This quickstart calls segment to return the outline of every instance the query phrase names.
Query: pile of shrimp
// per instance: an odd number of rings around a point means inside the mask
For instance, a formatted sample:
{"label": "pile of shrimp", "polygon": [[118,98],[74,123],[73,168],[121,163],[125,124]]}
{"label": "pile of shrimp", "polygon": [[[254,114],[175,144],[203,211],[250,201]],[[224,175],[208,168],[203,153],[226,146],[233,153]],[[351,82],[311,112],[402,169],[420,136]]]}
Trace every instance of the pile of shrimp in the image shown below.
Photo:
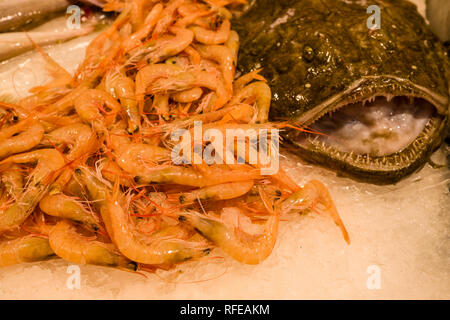
{"label": "pile of shrimp", "polygon": [[14,103],[0,103],[0,266],[4,266],[59,257],[73,263],[105,266],[131,271],[170,268],[186,261],[205,257],[215,248],[221,248],[219,252],[247,264],[258,264],[270,255],[276,242],[280,218],[289,214],[314,212],[329,215],[341,229],[347,243],[349,238],[328,191],[322,183],[314,180],[300,187],[286,175],[282,167],[275,175],[267,176],[261,175],[262,164],[239,163],[231,164],[176,164],[171,160],[172,134],[180,129],[193,130],[194,122],[201,121],[204,127],[215,128],[222,132],[229,128],[260,129],[279,128],[283,125],[268,122],[271,94],[270,88],[257,71],[238,76],[235,71],[239,47],[239,36],[231,27],[232,10],[245,2],[241,0],[130,0],[126,1],[108,1],[103,10],[116,12],[117,18],[90,43],[85,58],[74,75],[68,73],[36,45],[44,58],[53,80],[46,85],[32,89],[30,96]]}

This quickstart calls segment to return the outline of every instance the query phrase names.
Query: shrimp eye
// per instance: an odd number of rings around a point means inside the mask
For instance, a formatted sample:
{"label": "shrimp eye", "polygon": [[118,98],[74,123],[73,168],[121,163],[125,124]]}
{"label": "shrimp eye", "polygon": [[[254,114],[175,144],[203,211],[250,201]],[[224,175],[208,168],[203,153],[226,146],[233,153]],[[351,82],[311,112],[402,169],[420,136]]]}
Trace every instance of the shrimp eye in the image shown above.
{"label": "shrimp eye", "polygon": [[131,268],[133,271],[137,271],[138,269],[138,264],[135,262],[130,262],[129,264]]}
{"label": "shrimp eye", "polygon": [[179,222],[183,222],[187,221],[187,218],[184,216],[179,216],[178,219]]}
{"label": "shrimp eye", "polygon": [[135,183],[139,183],[140,179],[140,177],[139,176],[135,176],[133,180],[134,180]]}
{"label": "shrimp eye", "polygon": [[281,197],[282,193],[280,190],[276,190],[275,192],[276,196]]}
{"label": "shrimp eye", "polygon": [[211,250],[212,249],[208,248],[204,250],[203,249],[203,253],[206,255],[209,255],[211,251]]}
{"label": "shrimp eye", "polygon": [[185,196],[181,195],[179,198],[180,205],[181,203],[182,205],[185,201]]}
{"label": "shrimp eye", "polygon": [[75,171],[75,174],[80,175],[82,174],[82,170],[80,168],[76,168],[78,169],[75,169],[74,173]]}
{"label": "shrimp eye", "polygon": [[307,45],[306,44],[303,50],[303,59],[308,62],[312,62],[314,58],[314,50],[311,46]]}

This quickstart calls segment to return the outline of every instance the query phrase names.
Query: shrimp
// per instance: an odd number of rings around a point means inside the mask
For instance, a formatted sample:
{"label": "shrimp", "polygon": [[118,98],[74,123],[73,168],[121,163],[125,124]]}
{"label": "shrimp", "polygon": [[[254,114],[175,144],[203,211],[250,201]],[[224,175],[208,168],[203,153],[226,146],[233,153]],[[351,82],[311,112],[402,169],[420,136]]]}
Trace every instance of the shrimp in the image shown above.
{"label": "shrimp", "polygon": [[219,122],[220,123],[235,122],[250,123],[254,123],[255,114],[256,112],[254,107],[250,105],[246,104],[236,104],[237,107],[232,109],[226,114],[224,116]]}
{"label": "shrimp", "polygon": [[87,211],[81,203],[77,201],[73,198],[62,194],[56,195],[47,195],[39,202],[39,206],[42,211],[47,214],[55,217],[69,219],[87,225],[91,229],[95,231],[100,229],[99,224],[95,217],[91,213]]}
{"label": "shrimp", "polygon": [[[99,131],[103,131],[105,127],[113,122],[117,115],[122,109],[121,105],[109,94],[107,92],[95,89],[86,89],[79,99],[75,100],[75,109],[82,120],[88,123],[92,123],[95,129]],[[103,106],[107,106],[111,111],[107,111],[103,109]],[[105,115],[105,117],[99,113],[99,108]]]}
{"label": "shrimp", "polygon": [[[139,71],[136,77],[136,94],[139,100],[142,104],[146,93],[154,94],[162,92],[173,91],[179,92],[198,87],[204,87],[216,92],[217,98],[215,103],[214,110],[218,109],[225,105],[230,98],[230,94],[226,90],[224,84],[218,78],[216,73],[209,71],[201,71],[197,70],[193,71],[185,71],[177,66],[164,64],[156,64],[145,67]],[[148,90],[149,86],[152,89]]]}
{"label": "shrimp", "polygon": [[157,23],[155,28],[154,33],[158,35],[163,34],[173,22],[175,19],[175,14],[177,10],[180,6],[184,4],[185,0],[174,0],[169,3],[164,9],[161,15],[161,17]]}
{"label": "shrimp", "polygon": [[84,124],[77,123],[77,124],[70,125],[59,128],[44,136],[50,143],[45,145],[63,145],[69,147],[69,151],[65,156],[70,162],[89,152],[90,147],[94,143],[95,136],[90,127]]}
{"label": "shrimp", "polygon": [[69,182],[65,185],[63,190],[62,191],[66,194],[80,198],[83,198],[84,194],[84,191],[83,186],[76,178],[72,177]]}
{"label": "shrimp", "polygon": [[240,40],[237,32],[233,30],[231,30],[229,37],[226,42],[225,45],[228,49],[229,48],[232,54],[233,58],[234,66],[237,66]]}
{"label": "shrimp", "polygon": [[146,55],[144,59],[149,61],[154,64],[159,62],[169,57],[174,56],[183,51],[191,44],[194,38],[194,35],[192,31],[188,29],[175,27],[171,27],[171,30],[175,33],[174,37],[171,36],[163,37],[156,41],[155,45],[150,47],[151,52]]}
{"label": "shrimp", "polygon": [[47,239],[35,236],[26,236],[24,237],[0,243],[0,267],[8,266],[23,263],[34,262],[44,260],[55,254],[51,248]]}
{"label": "shrimp", "polygon": [[309,182],[300,190],[293,194],[282,202],[281,209],[284,213],[293,210],[303,211],[307,209],[313,209],[319,212],[327,213],[331,216],[335,223],[341,230],[343,236],[346,242],[350,245],[350,238],[344,224],[339,215],[328,190],[322,183],[316,180],[313,180]]}
{"label": "shrimp", "polygon": [[120,156],[116,160],[117,164],[125,171],[136,175],[140,172],[150,163],[156,164],[163,161],[169,161],[171,154],[170,150],[163,148],[146,144],[130,144]]}
{"label": "shrimp", "polygon": [[137,271],[137,264],[129,260],[116,251],[117,250],[113,244],[109,244],[89,239],[78,234],[74,225],[67,221],[63,220],[58,222],[55,226],[50,229],[49,236],[49,243],[54,252],[60,257],[71,262],[81,264],[87,264],[121,268],[126,270]]}
{"label": "shrimp", "polygon": [[217,185],[203,188],[186,193],[176,194],[172,195],[172,198],[175,197],[178,199],[180,204],[190,204],[198,200],[209,200],[213,201],[234,199],[242,196],[248,193],[252,189],[254,185],[254,181],[244,181],[242,182],[234,182]]}
{"label": "shrimp", "polygon": [[276,211],[267,219],[264,229],[264,233],[260,235],[251,235],[237,229],[233,230],[219,219],[213,218],[190,212],[181,214],[178,220],[188,222],[198,232],[204,237],[219,247],[230,256],[241,263],[255,265],[260,263],[270,255],[274,247],[278,232],[279,216]]}
{"label": "shrimp", "polygon": [[192,242],[170,237],[152,236],[145,238],[137,235],[130,224],[128,215],[119,202],[119,192],[117,189],[108,203],[108,215],[110,220],[114,242],[122,254],[134,261],[145,264],[158,265],[170,265],[198,258],[206,255],[211,251],[202,243]]}
{"label": "shrimp", "polygon": [[172,99],[177,102],[182,103],[190,103],[199,100],[203,94],[203,90],[201,88],[197,87],[198,88],[195,88],[180,92],[172,95]]}
{"label": "shrimp", "polygon": [[54,179],[55,173],[63,167],[65,163],[64,159],[58,151],[53,149],[42,149],[23,154],[12,156],[0,162],[0,165],[8,165],[12,164],[38,162],[32,174],[26,190],[15,203],[3,212],[0,216],[0,231],[4,231],[18,226],[30,215],[45,193],[47,188],[48,182]]}
{"label": "shrimp", "polygon": [[169,118],[168,116],[170,112],[170,108],[169,103],[170,95],[164,94],[155,94],[153,101],[153,107],[162,118],[167,120]]}
{"label": "shrimp", "polygon": [[209,30],[199,26],[195,26],[189,27],[194,33],[196,41],[203,44],[212,45],[216,45],[225,43],[229,37],[231,29],[231,25],[230,21],[226,19],[222,23],[219,28],[215,31],[213,30]]}
{"label": "shrimp", "polygon": [[228,47],[221,45],[212,45],[208,46],[196,45],[195,48],[203,58],[215,61],[219,63],[223,76],[227,90],[231,93],[233,92],[233,80],[235,71],[234,54]]}
{"label": "shrimp", "polygon": [[[94,151],[97,145],[96,140],[96,136],[88,125],[78,123],[75,124],[59,128],[46,135],[46,137],[49,142],[50,143],[45,145],[61,145],[69,147],[68,153],[64,155],[69,162],[68,166],[74,166],[83,161],[83,159]],[[51,187],[51,193],[58,193],[63,189],[64,185],[68,183],[71,178],[72,174],[71,168],[66,168],[61,174],[55,183]]]}
{"label": "shrimp", "polygon": [[100,181],[96,175],[88,169],[82,168],[78,168],[75,172],[83,185],[85,186],[88,192],[89,198],[94,202],[94,206],[100,213],[102,219],[105,226],[107,232],[110,237],[113,238],[112,228],[108,213],[108,198],[111,193],[110,189],[108,187],[104,182]]}
{"label": "shrimp", "polygon": [[168,184],[176,184],[201,188],[225,183],[246,181],[261,178],[260,174],[258,170],[229,169],[225,169],[217,167],[209,167],[201,171],[189,168],[178,166],[160,166],[162,167],[150,168],[149,169],[143,168],[134,179],[136,183],[140,183],[147,184],[151,183]]}
{"label": "shrimp", "polygon": [[4,158],[11,155],[27,151],[37,146],[42,139],[44,134],[44,129],[42,125],[38,123],[33,124],[29,126],[22,127],[30,122],[25,121],[18,124],[0,131],[0,159]]}
{"label": "shrimp", "polygon": [[131,187],[132,185],[132,179],[131,181],[129,180],[133,178],[130,175],[125,173],[117,164],[117,163],[112,160],[107,160],[101,172],[104,177],[109,181],[113,182],[114,181],[119,177],[119,182],[121,186]]}
{"label": "shrimp", "polygon": [[187,47],[184,52],[189,56],[189,58],[190,62],[194,65],[200,65],[201,61],[201,57],[199,53],[191,46]]}
{"label": "shrimp", "polygon": [[250,84],[245,87],[241,90],[233,97],[229,103],[231,105],[239,103],[244,99],[250,97],[255,97],[258,112],[257,119],[257,123],[265,123],[268,119],[271,102],[272,96],[270,87],[266,83],[262,81],[258,81]]}
{"label": "shrimp", "polygon": [[137,132],[140,126],[140,116],[135,95],[135,85],[134,81],[122,73],[118,73],[111,77],[111,85],[114,92],[115,96],[119,99],[122,106],[123,110],[127,116],[128,120],[128,132],[133,133]]}
{"label": "shrimp", "polygon": [[149,35],[150,35],[154,28],[155,28],[156,24],[159,19],[164,8],[161,3],[157,3],[152,9],[145,19],[144,26],[131,35],[124,43],[123,45],[125,52],[129,52],[129,51],[138,47],[141,45],[141,40],[145,39]]}
{"label": "shrimp", "polygon": [[23,177],[19,166],[15,165],[11,165],[8,169],[3,172],[1,176],[1,181],[5,187],[8,193],[13,199],[17,200],[23,191]]}

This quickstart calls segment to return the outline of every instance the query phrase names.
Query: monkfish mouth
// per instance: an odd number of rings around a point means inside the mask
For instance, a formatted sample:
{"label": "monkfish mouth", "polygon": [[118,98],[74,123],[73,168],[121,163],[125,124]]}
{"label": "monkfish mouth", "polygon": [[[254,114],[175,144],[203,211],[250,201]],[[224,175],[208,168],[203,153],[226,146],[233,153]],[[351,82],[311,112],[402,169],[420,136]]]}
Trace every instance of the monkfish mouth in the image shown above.
{"label": "monkfish mouth", "polygon": [[336,106],[317,116],[308,123],[303,123],[304,131],[289,132],[288,138],[308,160],[336,169],[355,177],[377,183],[392,183],[413,172],[425,163],[431,153],[440,144],[447,126],[447,116],[441,106],[437,107],[434,103],[421,96],[407,95],[394,95],[387,93],[373,95],[367,98],[357,100],[353,99],[343,100]]}

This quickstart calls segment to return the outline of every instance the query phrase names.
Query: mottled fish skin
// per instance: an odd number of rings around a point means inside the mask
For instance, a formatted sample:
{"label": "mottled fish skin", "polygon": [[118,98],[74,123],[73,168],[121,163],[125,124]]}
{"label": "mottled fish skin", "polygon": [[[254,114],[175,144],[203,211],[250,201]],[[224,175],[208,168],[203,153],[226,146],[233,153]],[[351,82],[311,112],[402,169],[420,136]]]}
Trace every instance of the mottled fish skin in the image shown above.
{"label": "mottled fish skin", "polygon": [[[398,95],[413,96],[426,99],[439,111],[432,130],[420,148],[416,148],[381,159],[366,159],[355,161],[319,152],[302,152],[308,159],[351,174],[360,178],[378,183],[392,183],[413,172],[427,161],[429,154],[443,141],[448,121],[450,68],[447,53],[437,38],[430,30],[414,4],[404,0],[373,0],[369,1],[355,0],[253,0],[243,14],[234,21],[234,28],[239,32],[241,39],[241,48],[238,67],[243,73],[263,67],[262,75],[267,78],[272,89],[273,96],[270,116],[272,120],[282,120],[295,119],[298,125],[308,125],[327,113],[347,103],[364,100],[375,95],[394,96]],[[367,26],[367,7],[374,4],[381,8],[381,30],[369,30]],[[291,133],[286,136],[294,141],[296,136]],[[371,165],[364,165],[358,161]]]}
{"label": "mottled fish skin", "polygon": [[67,7],[71,5],[71,2],[67,0],[0,0],[0,32],[19,30],[25,25],[32,23],[34,23],[47,17],[53,13],[62,11],[67,9]]}

